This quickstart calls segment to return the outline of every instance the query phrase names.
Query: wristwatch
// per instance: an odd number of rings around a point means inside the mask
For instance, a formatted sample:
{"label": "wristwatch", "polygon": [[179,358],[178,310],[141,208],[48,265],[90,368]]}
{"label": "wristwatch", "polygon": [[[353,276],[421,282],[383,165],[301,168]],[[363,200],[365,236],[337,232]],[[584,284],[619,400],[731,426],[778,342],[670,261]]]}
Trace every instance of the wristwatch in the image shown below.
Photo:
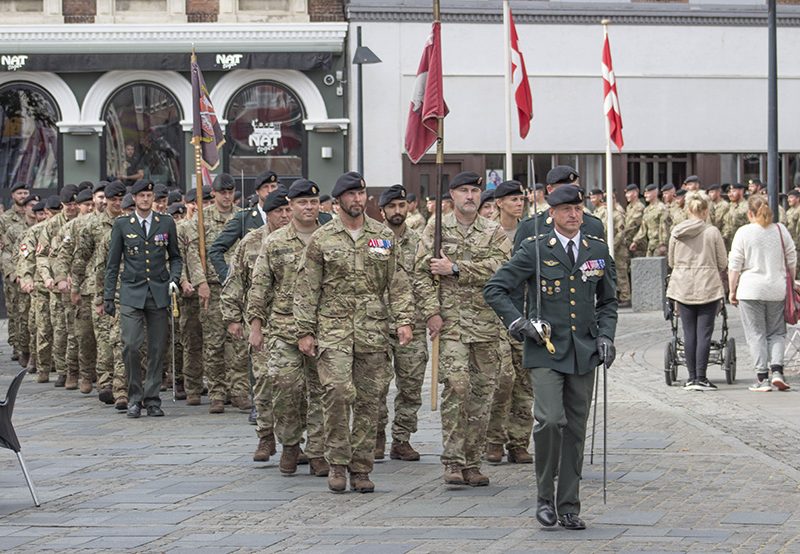
{"label": "wristwatch", "polygon": [[454,276],[458,277],[459,275],[459,268],[457,264],[455,263],[453,263],[451,267],[451,270]]}

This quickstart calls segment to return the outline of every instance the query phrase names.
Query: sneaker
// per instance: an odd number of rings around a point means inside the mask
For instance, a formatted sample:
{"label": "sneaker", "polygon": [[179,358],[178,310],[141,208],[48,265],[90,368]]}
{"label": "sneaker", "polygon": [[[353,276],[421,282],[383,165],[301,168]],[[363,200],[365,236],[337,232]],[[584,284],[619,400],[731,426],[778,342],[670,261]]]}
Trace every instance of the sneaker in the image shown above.
{"label": "sneaker", "polygon": [[692,390],[705,391],[710,391],[717,390],[717,387],[706,378],[703,378],[696,381]]}
{"label": "sneaker", "polygon": [[790,386],[786,382],[782,373],[777,371],[772,373],[772,378],[771,383],[773,387],[774,387],[780,391],[785,391],[790,389]]}
{"label": "sneaker", "polygon": [[685,390],[693,390],[694,385],[695,387],[696,381],[691,380],[687,380],[684,385],[683,388]]}
{"label": "sneaker", "polygon": [[755,383],[749,387],[749,390],[755,392],[768,392],[772,391],[772,386],[767,378],[762,380],[759,380]]}

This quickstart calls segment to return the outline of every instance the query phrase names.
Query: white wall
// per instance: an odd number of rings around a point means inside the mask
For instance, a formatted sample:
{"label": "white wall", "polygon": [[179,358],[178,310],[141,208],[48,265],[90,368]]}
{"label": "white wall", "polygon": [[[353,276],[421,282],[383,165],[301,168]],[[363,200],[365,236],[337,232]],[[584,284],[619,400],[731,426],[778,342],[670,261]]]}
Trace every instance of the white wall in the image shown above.
{"label": "white wall", "polygon": [[[766,150],[767,33],[765,28],[735,27],[641,26],[611,26],[610,36],[624,125],[625,152],[745,152]],[[605,146],[600,63],[602,43],[602,26],[517,25],[533,92],[535,117],[527,140],[520,140],[514,120],[514,152],[603,153]],[[444,24],[442,35],[445,97],[451,112],[445,120],[445,153],[502,153],[504,148],[502,25]],[[403,139],[410,95],[429,23],[352,23],[350,35],[354,52],[355,25],[362,25],[363,43],[371,48],[384,63],[364,67],[365,178],[375,186],[398,181],[402,172]],[[800,28],[785,27],[778,30],[780,149],[785,152],[800,150],[800,93],[800,57],[794,55],[800,48]],[[351,113],[355,119],[355,78],[352,74]],[[355,137],[353,133],[352,163],[355,168]]]}

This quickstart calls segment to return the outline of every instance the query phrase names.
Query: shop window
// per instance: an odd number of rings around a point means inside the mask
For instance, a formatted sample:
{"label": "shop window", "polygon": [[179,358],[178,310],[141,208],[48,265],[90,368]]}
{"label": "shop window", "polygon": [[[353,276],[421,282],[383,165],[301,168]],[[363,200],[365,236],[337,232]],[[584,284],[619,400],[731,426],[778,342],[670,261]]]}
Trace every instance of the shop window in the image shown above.
{"label": "shop window", "polygon": [[44,9],[44,0],[3,0],[0,4],[0,12],[42,12]]}
{"label": "shop window", "polygon": [[104,110],[104,120],[106,124],[103,135],[106,174],[110,177],[116,177],[131,185],[137,178],[147,178],[156,183],[163,183],[169,186],[179,186],[182,181],[182,151],[184,144],[184,136],[180,123],[181,115],[175,97],[164,88],[152,83],[138,83],[123,87],[112,95]]}
{"label": "shop window", "polygon": [[[762,164],[762,159],[763,155],[759,154],[744,154],[741,156],[742,160],[742,179],[745,184],[751,179],[763,179],[761,170]],[[764,175],[766,172],[766,164],[764,164]]]}
{"label": "shop window", "polygon": [[306,133],[303,124],[303,108],[297,96],[287,88],[274,82],[259,82],[243,87],[232,99],[227,108],[226,146],[225,150],[227,171],[236,177],[243,175],[249,179],[268,168],[284,178],[299,177],[305,174]]}
{"label": "shop window", "polygon": [[55,188],[58,183],[59,159],[59,136],[56,123],[60,118],[54,99],[42,89],[27,83],[11,83],[0,88],[0,105],[3,109],[0,113],[0,179],[2,188],[8,188],[15,183],[24,182],[37,189]]}
{"label": "shop window", "polygon": [[628,156],[628,165],[627,172],[629,181],[644,186],[651,183],[661,186],[668,183],[681,184],[688,174],[688,155],[684,154],[633,154]]}
{"label": "shop window", "polygon": [[166,11],[167,7],[167,3],[166,0],[115,0],[114,7],[116,12],[157,12]]}
{"label": "shop window", "polygon": [[238,0],[238,9],[241,11],[269,11],[288,12],[292,11],[292,6],[295,2],[292,0]]}

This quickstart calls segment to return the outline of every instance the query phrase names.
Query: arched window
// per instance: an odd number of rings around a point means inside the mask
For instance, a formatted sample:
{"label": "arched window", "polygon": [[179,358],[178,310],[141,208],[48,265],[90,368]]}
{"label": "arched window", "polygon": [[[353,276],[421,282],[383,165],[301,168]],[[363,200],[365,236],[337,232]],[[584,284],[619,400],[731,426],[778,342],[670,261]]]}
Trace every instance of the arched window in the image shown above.
{"label": "arched window", "polygon": [[0,187],[7,188],[16,183],[23,182],[37,189],[57,188],[59,172],[59,134],[56,124],[60,117],[57,106],[53,98],[42,89],[32,84],[23,82],[12,82],[0,87],[0,168]]}
{"label": "arched window", "polygon": [[304,118],[303,107],[295,93],[286,87],[274,82],[262,81],[247,85],[236,93],[228,105],[226,115],[227,120],[225,149],[227,171],[237,177],[243,172],[246,177],[253,177],[268,168],[284,178],[299,177],[305,174],[306,133],[302,123]]}
{"label": "arched window", "polygon": [[182,156],[184,144],[184,135],[180,124],[181,114],[175,97],[166,89],[153,83],[137,83],[124,86],[111,95],[103,111],[105,124],[104,141],[105,172],[108,177],[119,178],[128,185],[143,177],[170,186],[182,186]]}

